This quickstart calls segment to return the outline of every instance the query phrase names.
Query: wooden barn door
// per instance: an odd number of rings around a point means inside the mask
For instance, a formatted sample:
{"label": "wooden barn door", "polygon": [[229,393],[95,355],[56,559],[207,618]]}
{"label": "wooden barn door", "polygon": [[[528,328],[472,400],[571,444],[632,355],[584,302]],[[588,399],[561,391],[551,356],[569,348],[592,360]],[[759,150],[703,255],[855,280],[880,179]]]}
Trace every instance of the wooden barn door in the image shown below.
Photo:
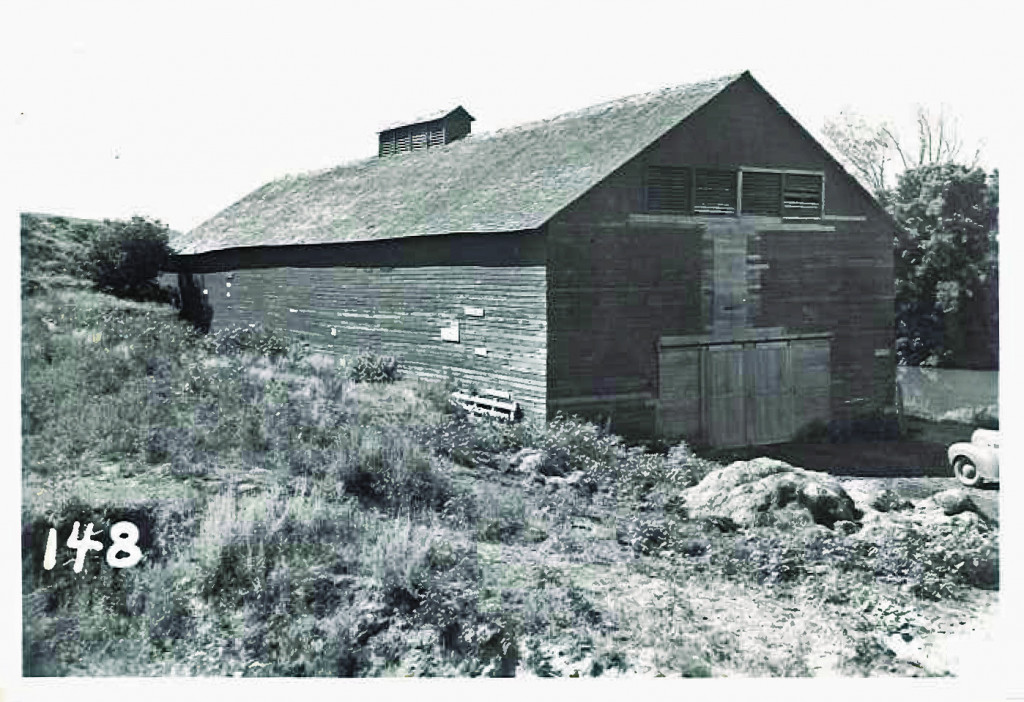
{"label": "wooden barn door", "polygon": [[788,341],[751,343],[745,358],[748,362],[747,423],[748,431],[746,439],[748,444],[766,444],[787,441],[795,430],[793,423],[793,388]]}
{"label": "wooden barn door", "polygon": [[828,420],[830,404],[830,377],[829,340],[825,338],[794,338],[721,344],[693,343],[683,346],[663,346],[659,358],[659,399],[661,431],[664,436],[698,438],[715,447],[733,447],[787,442],[802,426],[815,419]]}
{"label": "wooden barn door", "polygon": [[747,445],[746,399],[747,385],[745,355],[743,345],[708,345],[703,351],[706,361],[703,393],[704,407],[704,433],[710,445],[726,447]]}

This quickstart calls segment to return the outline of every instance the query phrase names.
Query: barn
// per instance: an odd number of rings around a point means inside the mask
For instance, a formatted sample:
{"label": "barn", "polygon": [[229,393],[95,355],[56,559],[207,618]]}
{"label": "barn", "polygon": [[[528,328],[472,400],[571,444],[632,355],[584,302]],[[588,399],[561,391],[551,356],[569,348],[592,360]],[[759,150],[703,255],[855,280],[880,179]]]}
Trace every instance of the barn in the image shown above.
{"label": "barn", "polygon": [[809,424],[891,404],[894,384],[893,220],[748,72],[621,99],[489,134],[471,133],[472,115],[462,106],[381,129],[378,154],[366,160],[270,182],[173,242],[180,270],[199,277],[214,310],[213,326],[254,325],[291,332],[322,352],[344,355],[367,351],[397,356],[407,373],[429,379],[452,379],[465,396],[515,403],[526,418],[545,419],[559,412],[604,419],[626,436],[677,438],[719,447],[782,443]]}

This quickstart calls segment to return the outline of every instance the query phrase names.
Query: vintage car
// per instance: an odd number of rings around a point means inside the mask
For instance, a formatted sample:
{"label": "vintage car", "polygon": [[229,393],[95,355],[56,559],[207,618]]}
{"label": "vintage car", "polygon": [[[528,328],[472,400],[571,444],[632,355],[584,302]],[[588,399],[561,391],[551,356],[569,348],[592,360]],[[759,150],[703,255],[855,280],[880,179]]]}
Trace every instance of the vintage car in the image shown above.
{"label": "vintage car", "polygon": [[962,442],[952,444],[947,450],[949,462],[957,479],[965,486],[973,487],[985,480],[999,480],[999,430],[976,429],[973,433],[970,443]]}

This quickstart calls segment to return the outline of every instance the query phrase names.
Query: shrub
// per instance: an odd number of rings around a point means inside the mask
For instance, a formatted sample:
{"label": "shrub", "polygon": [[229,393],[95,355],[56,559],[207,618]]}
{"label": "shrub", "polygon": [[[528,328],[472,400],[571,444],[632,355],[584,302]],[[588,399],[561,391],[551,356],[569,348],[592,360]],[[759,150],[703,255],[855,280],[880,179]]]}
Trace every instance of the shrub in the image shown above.
{"label": "shrub", "polygon": [[539,438],[539,447],[545,450],[553,464],[562,467],[564,473],[579,470],[592,474],[595,478],[611,474],[615,476],[618,472],[618,460],[624,450],[622,438],[607,432],[597,425],[574,416],[566,417],[557,414]]}
{"label": "shrub", "polygon": [[203,291],[203,279],[187,273],[178,273],[178,287],[176,303],[179,310],[180,318],[191,323],[195,329],[203,333],[209,332],[212,322],[214,311],[208,297]]}
{"label": "shrub", "polygon": [[999,430],[999,420],[997,408],[993,407],[987,407],[975,411],[973,415],[973,423],[975,427],[980,428],[994,430]]}
{"label": "shrub", "polygon": [[958,589],[966,586],[987,589],[997,589],[999,582],[999,555],[997,533],[965,525],[942,525],[923,529],[912,527],[901,533],[865,547],[869,551],[862,555],[865,567],[872,568],[880,580],[907,585],[912,593],[922,598],[933,599],[957,595]]}
{"label": "shrub", "polygon": [[162,299],[155,281],[160,271],[166,267],[170,252],[167,226],[157,221],[151,221],[141,217],[134,217],[129,221],[105,221],[95,234],[89,246],[90,276],[99,289],[119,296],[143,299]]}
{"label": "shrub", "polygon": [[394,513],[423,508],[440,509],[454,493],[449,476],[438,469],[430,455],[406,433],[399,429],[385,429],[355,425],[339,437],[330,471],[343,486],[345,492],[359,498],[365,503]]}
{"label": "shrub", "polygon": [[398,361],[392,356],[381,356],[371,353],[363,353],[352,362],[349,369],[349,378],[357,382],[384,383],[393,382],[399,378]]}

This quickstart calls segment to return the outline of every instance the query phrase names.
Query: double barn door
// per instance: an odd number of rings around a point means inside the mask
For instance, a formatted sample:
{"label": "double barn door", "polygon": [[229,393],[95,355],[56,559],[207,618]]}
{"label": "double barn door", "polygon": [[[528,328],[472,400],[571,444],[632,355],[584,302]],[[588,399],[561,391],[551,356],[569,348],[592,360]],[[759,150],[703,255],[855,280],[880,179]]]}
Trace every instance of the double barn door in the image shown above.
{"label": "double barn door", "polygon": [[716,343],[663,337],[659,357],[659,416],[662,435],[695,440],[717,447],[730,447],[776,443],[790,440],[799,429],[815,419],[828,420],[830,400],[829,340],[826,335]]}

